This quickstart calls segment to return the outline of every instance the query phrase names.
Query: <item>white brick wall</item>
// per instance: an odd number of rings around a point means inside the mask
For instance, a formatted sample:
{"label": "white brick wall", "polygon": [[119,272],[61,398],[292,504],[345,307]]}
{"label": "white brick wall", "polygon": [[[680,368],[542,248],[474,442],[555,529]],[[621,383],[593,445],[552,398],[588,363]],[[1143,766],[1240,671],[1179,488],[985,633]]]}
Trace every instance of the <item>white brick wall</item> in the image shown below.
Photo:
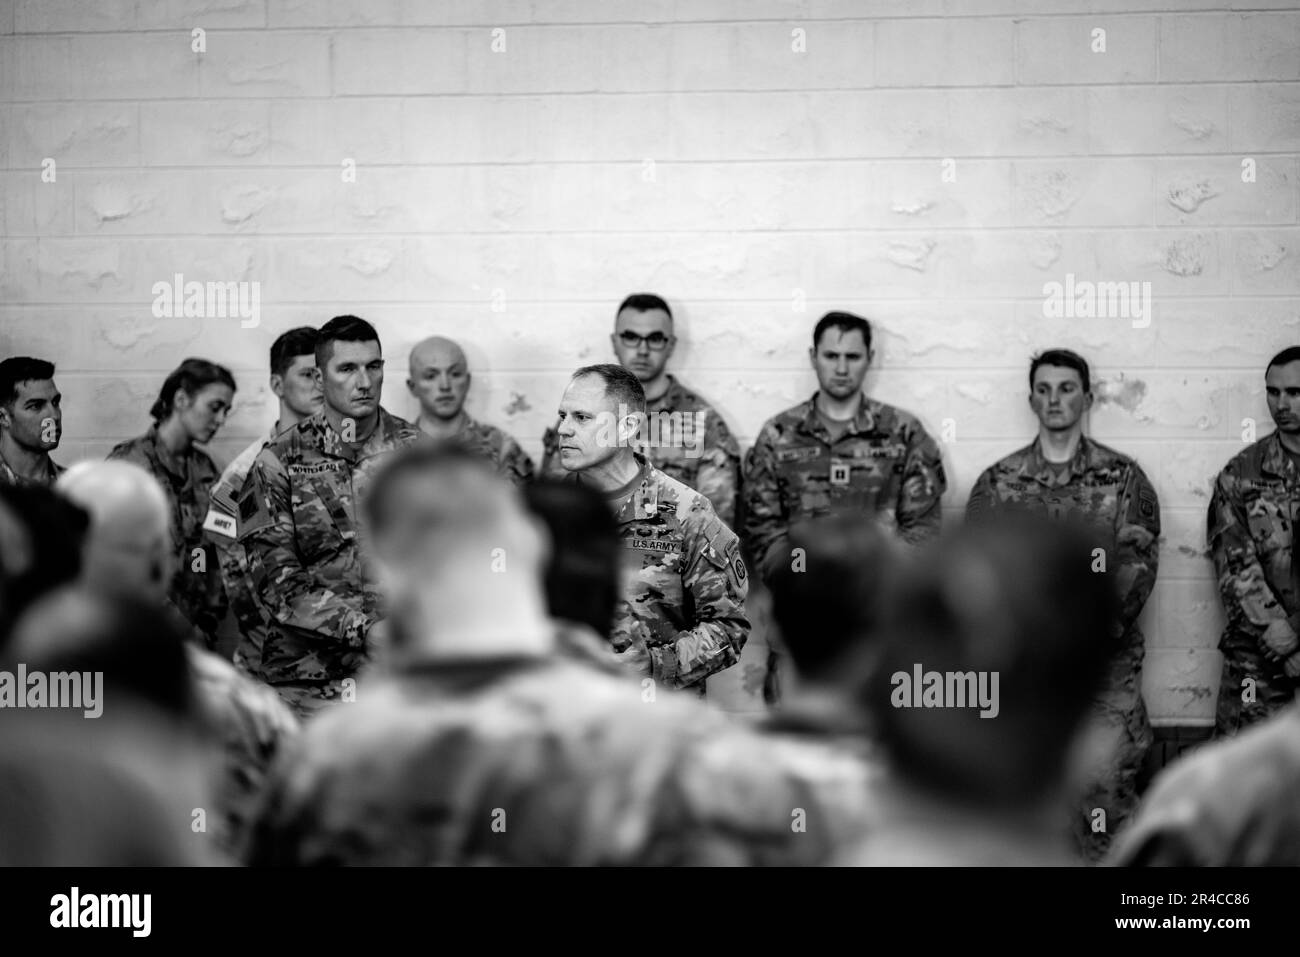
{"label": "white brick wall", "polygon": [[[669,297],[680,317],[682,376],[714,399],[747,441],[766,417],[812,391],[804,354],[811,324],[828,307],[858,309],[878,322],[881,363],[868,382],[877,395],[917,411],[932,429],[952,417],[958,438],[946,448],[955,516],[979,470],[1032,435],[1024,378],[1029,353],[1050,345],[1073,346],[1092,358],[1101,385],[1092,434],[1137,456],[1160,489],[1166,533],[1160,580],[1148,610],[1148,696],[1157,719],[1192,722],[1210,715],[1220,614],[1203,548],[1209,478],[1239,446],[1243,417],[1266,423],[1261,365],[1276,349],[1300,341],[1300,11],[1274,0],[555,0],[327,0],[0,0],[0,354],[31,353],[55,359],[68,404],[63,462],[97,454],[147,426],[146,410],[164,373],[186,354],[205,355],[237,371],[239,409],[215,447],[221,458],[261,433],[275,413],[265,382],[265,352],[278,331],[350,310],[377,323],[391,361],[387,405],[410,415],[402,384],[405,353],[417,338],[439,331],[463,339],[478,370],[472,411],[509,427],[535,454],[569,369],[605,358],[612,308],[627,291],[650,289]],[[1042,284],[1071,272],[1085,279],[1151,281],[1155,320],[1144,330],[1121,319],[1049,320],[1041,316]],[[181,271],[188,279],[261,282],[263,322],[152,318],[150,286]],[[191,52],[192,28],[206,29],[207,52]],[[44,158],[57,161],[57,181],[41,182]],[[342,182],[343,160],[357,162],[357,182]],[[1241,182],[1244,158],[1255,160],[1256,182]],[[1106,30],[1106,53],[1090,49],[1096,28]],[[955,161],[956,181],[942,180],[943,160]]]}

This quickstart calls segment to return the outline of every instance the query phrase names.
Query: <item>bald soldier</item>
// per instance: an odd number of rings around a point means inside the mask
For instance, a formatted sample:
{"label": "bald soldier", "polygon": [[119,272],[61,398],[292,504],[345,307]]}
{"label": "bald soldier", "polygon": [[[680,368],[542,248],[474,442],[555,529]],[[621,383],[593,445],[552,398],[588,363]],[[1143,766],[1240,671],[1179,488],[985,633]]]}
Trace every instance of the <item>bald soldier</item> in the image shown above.
{"label": "bald soldier", "polygon": [[464,407],[473,380],[462,348],[455,341],[435,335],[420,342],[412,350],[409,361],[410,369],[407,387],[419,403],[420,411],[415,425],[424,433],[434,438],[455,440],[488,461],[498,473],[520,486],[534,477],[534,465],[513,437],[498,427],[472,419]]}
{"label": "bald soldier", "polygon": [[620,366],[605,364],[578,369],[561,399],[557,434],[559,460],[568,473],[604,494],[617,519],[624,548],[624,578],[612,636],[613,647],[634,670],[672,689],[690,689],[703,698],[706,678],[736,663],[751,627],[743,608],[748,579],[736,535],[718,517],[707,498],[661,472],[632,447],[647,405],[639,378]]}
{"label": "bald soldier", "polygon": [[1027,511],[1052,520],[1082,523],[1098,531],[1120,590],[1121,611],[1107,647],[1110,657],[1109,677],[1095,700],[1090,728],[1095,763],[1088,776],[1083,810],[1075,817],[1076,834],[1087,857],[1099,861],[1109,847],[1110,837],[1127,821],[1136,805],[1138,778],[1154,737],[1140,691],[1145,642],[1137,621],[1157,578],[1160,517],[1157,494],[1137,461],[1083,435],[1083,418],[1093,401],[1089,366],[1082,357],[1068,350],[1053,349],[1034,357],[1029,370],[1029,404],[1040,424],[1035,441],[985,470],[976,482],[967,505],[967,515],[976,520],[1010,511]]}
{"label": "bald soldier", "polygon": [[[76,464],[61,477],[55,489],[91,515],[90,529],[83,547],[82,582],[94,591],[170,606],[166,593],[171,577],[170,503],[158,482],[140,466],[120,460]],[[184,646],[202,711],[220,738],[223,751],[215,787],[218,812],[210,830],[220,851],[235,857],[244,840],[249,817],[260,796],[265,773],[284,741],[297,733],[297,721],[271,689],[242,674],[224,659],[191,641]],[[177,626],[185,626],[184,619],[172,608]]]}
{"label": "bald soldier", "polygon": [[[618,308],[611,343],[618,362],[641,382],[648,406],[637,448],[657,470],[707,497],[719,518],[733,529],[740,478],[739,445],[724,420],[710,404],[666,371],[676,346],[671,309],[658,295],[641,293],[628,296]],[[543,475],[564,475],[557,429],[551,428],[544,435]]]}
{"label": "bald soldier", "polygon": [[940,499],[947,485],[939,447],[913,414],[867,397],[862,390],[865,375],[874,356],[868,320],[846,312],[830,312],[817,322],[809,355],[820,386],[812,398],[766,421],[748,455],[745,482],[745,529],[755,561],[768,577],[776,565],[790,561],[786,541],[791,524],[840,512],[867,515],[911,545],[925,542],[938,535],[941,519]]}

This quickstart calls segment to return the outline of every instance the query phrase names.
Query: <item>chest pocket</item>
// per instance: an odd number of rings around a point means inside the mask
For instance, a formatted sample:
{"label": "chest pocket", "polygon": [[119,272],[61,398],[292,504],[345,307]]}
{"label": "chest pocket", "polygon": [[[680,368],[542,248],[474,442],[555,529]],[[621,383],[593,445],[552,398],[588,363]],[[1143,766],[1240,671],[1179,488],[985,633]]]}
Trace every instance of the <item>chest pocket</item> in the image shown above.
{"label": "chest pocket", "polygon": [[327,559],[353,543],[356,538],[356,524],[343,502],[335,483],[324,477],[310,477],[304,481],[301,503],[295,508],[294,520],[300,548],[305,559],[314,562]]}
{"label": "chest pocket", "polygon": [[1298,497],[1288,494],[1288,490],[1283,483],[1255,484],[1252,489],[1253,497],[1244,502],[1250,534],[1261,556],[1269,560],[1282,556],[1289,561],[1293,535],[1293,527]]}

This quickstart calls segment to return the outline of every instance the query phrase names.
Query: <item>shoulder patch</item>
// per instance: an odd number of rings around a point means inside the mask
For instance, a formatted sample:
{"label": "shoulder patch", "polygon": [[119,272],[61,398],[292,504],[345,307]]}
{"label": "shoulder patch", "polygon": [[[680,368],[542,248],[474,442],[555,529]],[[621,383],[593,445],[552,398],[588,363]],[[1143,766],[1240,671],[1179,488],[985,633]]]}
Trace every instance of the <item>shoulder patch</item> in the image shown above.
{"label": "shoulder patch", "polygon": [[237,523],[234,517],[213,508],[209,510],[202,526],[204,530],[232,539],[237,538]]}
{"label": "shoulder patch", "polygon": [[238,508],[239,512],[238,525],[239,534],[241,538],[246,535],[272,524],[273,520],[264,500],[258,480],[254,477],[247,482],[238,499]]}

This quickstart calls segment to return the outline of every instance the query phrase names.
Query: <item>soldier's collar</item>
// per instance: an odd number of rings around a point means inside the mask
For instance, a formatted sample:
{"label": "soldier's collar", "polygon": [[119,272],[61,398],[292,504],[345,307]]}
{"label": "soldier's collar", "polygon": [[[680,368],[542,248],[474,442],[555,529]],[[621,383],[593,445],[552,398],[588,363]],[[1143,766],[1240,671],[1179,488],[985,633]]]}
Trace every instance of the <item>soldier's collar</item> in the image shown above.
{"label": "soldier's collar", "polygon": [[[850,421],[846,434],[869,434],[875,431],[877,420],[875,404],[865,393],[859,393],[859,405],[857,413]],[[830,440],[830,436],[822,422],[816,403],[820,390],[809,400],[800,426],[802,430],[809,434]]]}
{"label": "soldier's collar", "polygon": [[[634,453],[638,466],[638,473],[632,487],[632,492],[620,510],[620,517],[625,520],[651,517],[658,513],[659,497],[659,483],[649,481],[652,469],[646,457],[640,453]],[[629,508],[633,514],[627,515]]]}
{"label": "soldier's collar", "polygon": [[168,449],[162,441],[159,434],[159,427],[156,423],[150,427],[145,436],[145,442],[153,449],[153,457],[164,469],[177,478],[183,478],[184,473],[183,452],[179,456]]}
{"label": "soldier's collar", "polygon": [[[1023,478],[1032,478],[1051,486],[1056,475],[1054,467],[1057,463],[1049,463],[1042,454],[1040,437],[1035,437],[1023,462],[1019,474]],[[1087,471],[1092,455],[1093,447],[1086,435],[1081,435],[1075,454],[1068,462],[1066,472],[1069,478],[1073,478],[1082,475]]]}

